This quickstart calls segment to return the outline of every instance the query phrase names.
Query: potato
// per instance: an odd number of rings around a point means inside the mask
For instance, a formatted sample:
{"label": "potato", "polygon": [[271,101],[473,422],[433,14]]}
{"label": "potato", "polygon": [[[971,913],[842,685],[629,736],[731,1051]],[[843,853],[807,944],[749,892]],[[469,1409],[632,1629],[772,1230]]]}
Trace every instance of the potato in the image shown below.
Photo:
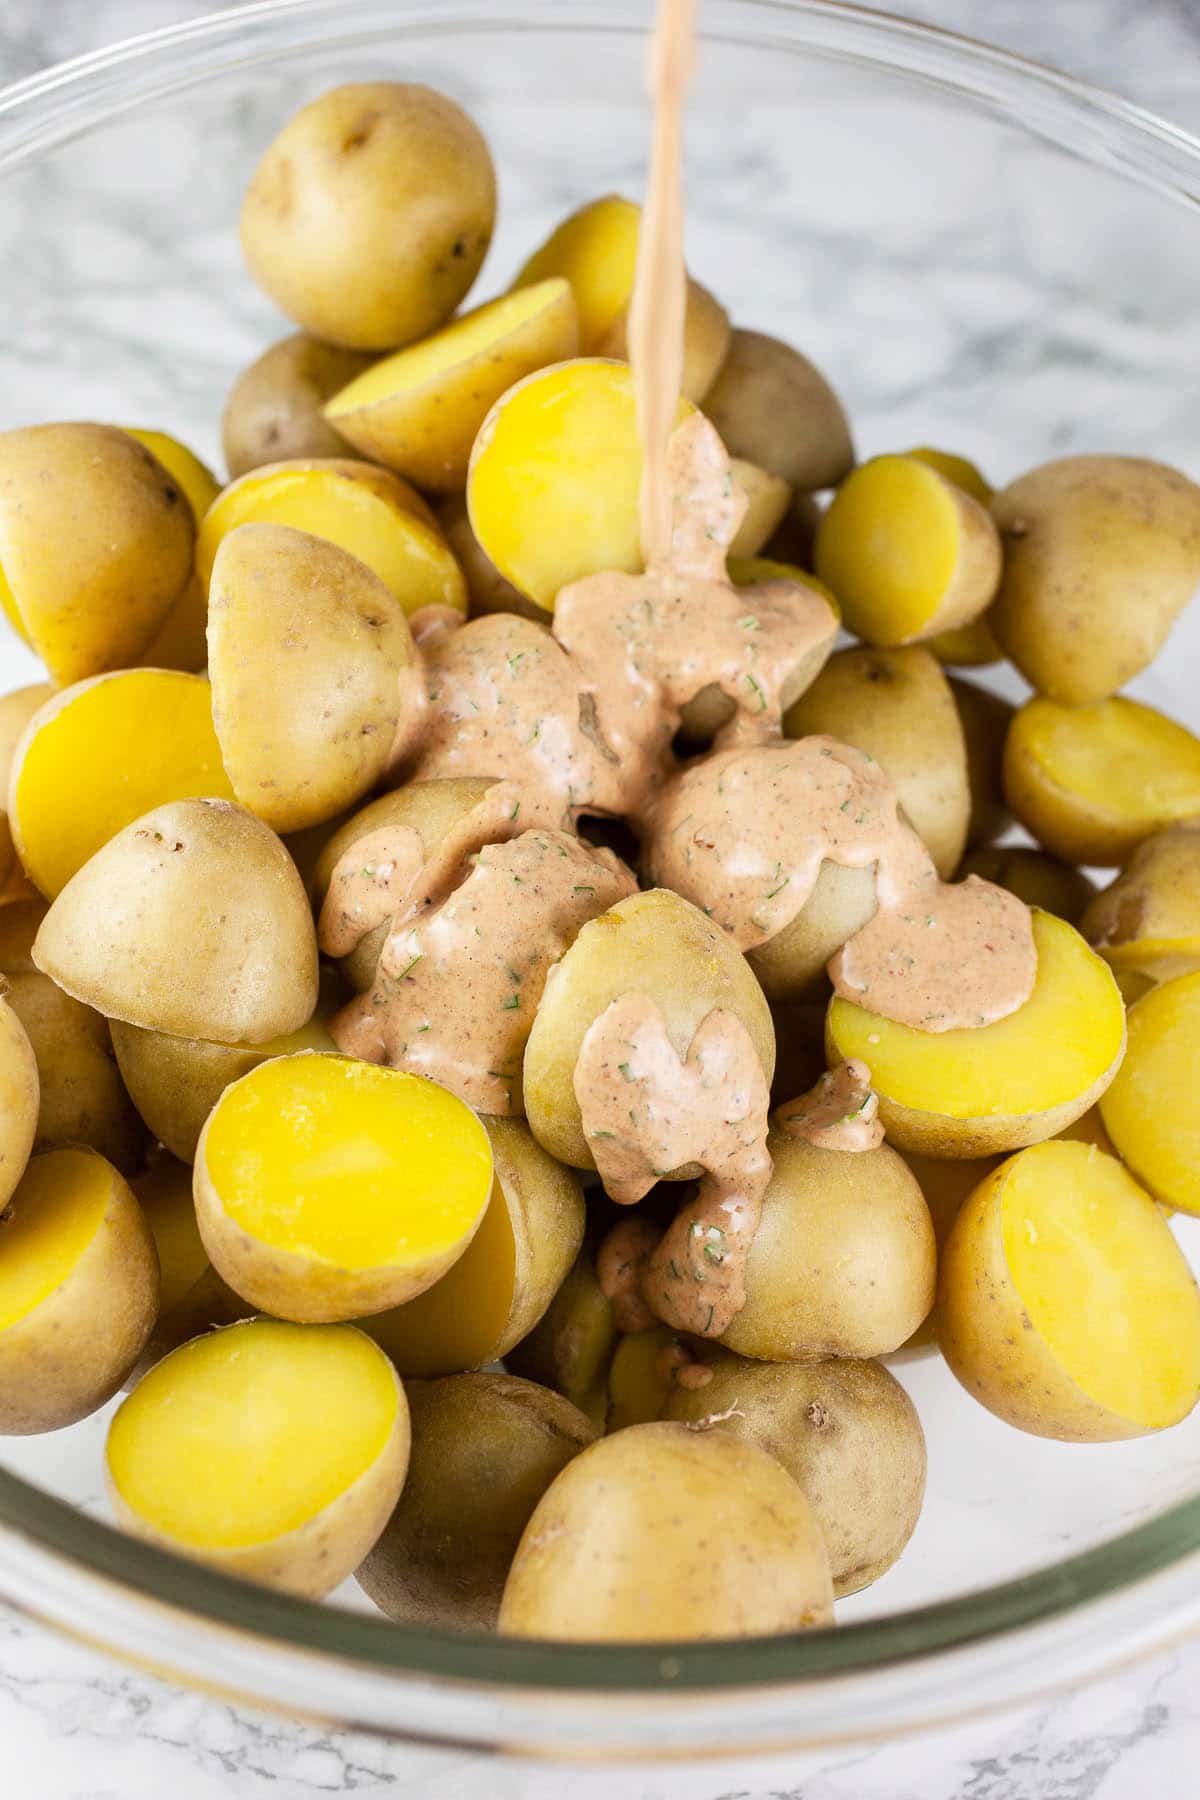
{"label": "potato", "polygon": [[17,857],[7,813],[0,809],[0,897],[5,894],[13,877],[21,879],[20,865]]}
{"label": "potato", "polygon": [[[928,641],[928,648],[942,663],[961,666],[978,666],[992,664],[1002,659],[1003,653],[985,614],[967,624],[937,634]],[[966,457],[927,447],[921,447],[905,452],[907,456],[931,467],[982,505],[989,507],[994,491],[975,465]]]}
{"label": "potato", "polygon": [[133,427],[125,427],[126,434],[147,449],[184,494],[192,513],[194,522],[198,525],[218,495],[221,485],[207,465],[179,440],[167,433],[156,429]]}
{"label": "potato", "polygon": [[1102,1119],[1116,1149],[1137,1178],[1162,1201],[1184,1212],[1200,1215],[1200,1126],[1194,1100],[1194,1080],[1200,1054],[1200,971],[1169,979],[1143,996],[1128,1010],[1128,1053],[1100,1107]]}
{"label": "potato", "polygon": [[48,976],[33,972],[10,975],[7,1002],[24,1026],[37,1061],[40,1095],[35,1150],[72,1144],[93,1148],[126,1175],[139,1166],[146,1135],[119,1076],[106,1021],[96,1012],[63,992]]}
{"label": "potato", "polygon": [[[195,672],[205,668],[207,654],[205,637],[207,614],[205,592],[194,572],[139,660],[144,667]],[[210,469],[183,443],[166,433],[154,429],[126,428],[128,435],[147,448],[183,492],[189,504],[196,528],[220,492],[220,485]]]}
{"label": "potato", "polygon": [[752,461],[803,492],[837,485],[855,464],[854,448],[846,415],[833,389],[810,361],[783,341],[752,330],[736,329],[716,382],[704,398],[704,409],[732,456]]}
{"label": "potato", "polygon": [[822,519],[816,545],[816,572],[836,593],[848,629],[869,642],[890,647],[927,639],[976,619],[991,603],[1001,574],[1000,542],[989,514],[979,503],[928,466],[906,457],[885,454],[858,467],[845,479]]}
{"label": "potato", "polygon": [[317,999],[317,952],[311,913],[297,870],[276,836],[249,812],[223,801],[193,798],[158,807],[114,836],[68,883],[49,910],[34,943],[34,963],[65,990],[109,1017],[181,1036],[200,1036],[228,1043],[260,1043],[300,1027],[311,1015]]}
{"label": "potato", "polygon": [[1019,845],[981,846],[970,852],[962,862],[959,872],[961,878],[974,874],[1015,894],[1029,906],[1042,908],[1078,926],[1089,901],[1095,894],[1095,887],[1082,871],[1042,851]]}
{"label": "potato", "polygon": [[208,629],[213,722],[235,798],[278,832],[294,832],[331,819],[362,798],[385,773],[400,716],[403,674],[414,664],[415,650],[401,603],[371,570],[334,544],[284,525],[246,524],[223,537],[213,566]]}
{"label": "potato", "polygon": [[771,1011],[776,1038],[777,1060],[771,1091],[772,1106],[777,1106],[808,1092],[825,1072],[824,1025],[828,991],[817,1002],[772,1002]]}
{"label": "potato", "polygon": [[511,612],[544,624],[545,612],[522,594],[502,576],[483,550],[471,526],[464,493],[445,497],[439,510],[439,523],[448,544],[459,563],[467,586],[471,617],[500,612]]}
{"label": "potato", "polygon": [[472,529],[485,554],[504,577],[545,610],[552,611],[556,595],[567,583],[602,570],[638,571],[642,566],[638,505],[642,458],[637,428],[632,375],[628,364],[584,357],[544,369],[520,381],[491,409],[476,439],[468,474],[467,501]]}
{"label": "potato", "polygon": [[225,1089],[267,1059],[304,1050],[333,1052],[336,1048],[327,1025],[340,1004],[338,987],[324,980],[318,1006],[308,1022],[296,1030],[252,1046],[180,1037],[113,1020],[111,1030],[113,1047],[129,1096],[154,1137],[183,1163],[192,1163],[199,1136],[207,1117]]}
{"label": "potato", "polygon": [[973,1396],[1008,1423],[1039,1436],[1086,1442],[1135,1437],[1177,1422],[1190,1412],[1200,1394],[1200,1292],[1160,1210],[1116,1160],[1083,1143],[1041,1143],[1008,1159],[976,1189],[959,1214],[943,1253],[938,1297],[940,1342],[950,1368]]}
{"label": "potato", "polygon": [[38,896],[25,900],[16,900],[0,905],[0,975],[13,975],[33,971],[32,948],[38,930],[47,910],[46,903]]}
{"label": "potato", "polygon": [[1154,659],[1200,580],[1200,487],[1175,470],[1145,459],[1096,455],[1067,457],[1038,467],[995,495],[992,511],[1004,542],[1004,574],[990,622],[1005,651],[1038,692],[1063,705],[1078,706],[1106,699]]}
{"label": "potato", "polygon": [[225,489],[206,517],[197,539],[197,569],[207,591],[220,542],[228,534],[246,523],[288,526],[328,541],[365,564],[389,589],[409,616],[429,605],[443,605],[466,613],[466,591],[462,574],[426,502],[394,472],[352,460],[313,461],[269,464],[255,469]]}
{"label": "potato", "polygon": [[731,1353],[713,1349],[706,1356],[712,1379],[701,1388],[673,1387],[663,1416],[700,1428],[706,1423],[772,1454],[802,1488],[821,1531],[829,1558],[835,1598],[856,1592],[877,1579],[897,1560],[916,1527],[925,1490],[926,1445],[916,1409],[900,1384],[878,1362],[830,1359],[816,1364],[750,1362]]}
{"label": "potato", "polygon": [[274,343],[239,375],[228,395],[221,419],[222,445],[231,480],[265,464],[294,459],[337,459],[351,456],[351,446],[323,415],[324,404],[372,364],[372,355],[325,343],[300,332]]}
{"label": "potato", "polygon": [[1175,825],[1141,842],[1109,888],[1089,901],[1080,926],[1082,933],[1119,975],[1125,973],[1163,980],[1200,967],[1200,820]]}
{"label": "potato", "polygon": [[211,1267],[196,1223],[191,1167],[159,1151],[130,1185],[153,1237],[159,1266],[159,1314],[169,1313]]}
{"label": "potato", "polygon": [[6,809],[13,759],[18,745],[31,719],[56,693],[51,683],[37,683],[0,695],[0,806]]}
{"label": "potato", "polygon": [[826,965],[839,948],[875,915],[877,908],[875,867],[855,868],[824,861],[810,895],[796,917],[771,939],[747,952],[747,961],[772,1003],[806,1002],[827,995]]}
{"label": "potato", "polygon": [[827,1554],[812,1510],[794,1479],[767,1452],[720,1431],[698,1432],[673,1422],[643,1424],[599,1440],[571,1460],[540,1500],[521,1538],[504,1590],[498,1625],[503,1634],[589,1642],[721,1639],[792,1631],[832,1623],[832,1593]]}
{"label": "potato", "polygon": [[608,1395],[607,1374],[618,1340],[611,1301],[602,1291],[596,1274],[594,1245],[586,1242],[542,1318],[530,1333],[508,1352],[505,1359],[509,1371],[556,1390],[574,1403],[599,1430],[604,1428]]}
{"label": "potato", "polygon": [[162,803],[203,796],[229,800],[234,797],[213,726],[210,682],[195,674],[142,668],[99,675],[64,689],[34,715],[17,747],[8,791],[14,833],[25,869],[44,895],[53,899],[88,860],[125,827]]}
{"label": "potato", "polygon": [[868,1063],[888,1138],[901,1149],[935,1156],[973,1158],[1012,1150],[1052,1137],[1092,1106],[1113,1079],[1124,1051],[1124,1008],[1111,972],[1070,925],[1048,913],[1035,911],[1033,925],[1038,958],[1036,985],[1027,1003],[991,1025],[931,1033],[893,1022],[838,997],[832,1002],[827,1023],[827,1049],[833,1061],[860,1058]]}
{"label": "potato", "polygon": [[971,460],[956,453],[943,451],[927,446],[922,446],[903,452],[905,456],[932,468],[981,504],[987,506],[993,498],[994,490],[978,468]]}
{"label": "potato", "polygon": [[361,1332],[346,1326],[305,1326],[256,1318],[190,1341],[158,1363],[122,1403],[108,1429],[105,1473],[117,1522],[133,1534],[234,1575],[303,1596],[320,1599],[352,1573],[377,1539],[402,1491],[410,1453],[408,1409],[398,1378],[378,1349]]}
{"label": "potato", "polygon": [[747,964],[726,935],[691,904],[669,890],[657,889],[629,896],[584,926],[573,944],[549,975],[527,1044],[524,1061],[524,1098],[529,1127],[541,1145],[561,1162],[588,1170],[596,1165],[585,1139],[573,1078],[583,1038],[594,1020],[621,994],[646,993],[661,1008],[668,1036],[679,1057],[685,1058],[693,1036],[706,1015],[715,1008],[729,1009],[748,1030],[769,1083],[775,1066],[774,1033],[766,1001]]}
{"label": "potato", "polygon": [[[917,1180],[930,1212],[939,1259],[944,1244],[963,1203],[979,1184],[999,1164],[1000,1158],[956,1159],[939,1158],[902,1151],[903,1159]],[[937,1303],[900,1349],[900,1356],[937,1345]],[[1081,1129],[1082,1121],[1078,1121],[1059,1135],[1069,1136]],[[1096,1117],[1093,1108],[1083,1119]]]}
{"label": "potato", "polygon": [[966,847],[989,843],[1012,823],[1004,796],[1003,766],[1005,739],[1016,708],[991,690],[959,677],[951,676],[949,682],[960,716],[966,750],[970,805]]}
{"label": "potato", "polygon": [[576,1408],[555,1392],[500,1373],[475,1372],[407,1386],[412,1426],[412,1452],[403,1494],[379,1540],[356,1573],[360,1587],[390,1618],[442,1627],[491,1631],[496,1623],[505,1582],[519,1539],[537,1502],[571,1458],[595,1439],[595,1429]]}
{"label": "potato", "polygon": [[816,536],[824,509],[816,494],[794,493],[789,509],[764,550],[770,558],[811,572],[813,566]]}
{"label": "potato", "polygon": [[427,334],[451,315],[474,281],[490,243],[495,219],[495,173],[487,144],[469,116],[448,97],[422,85],[381,81],[333,87],[299,110],[269,146],[244,197],[240,240],[251,275],[282,310],[316,338],[360,350],[393,348]]}
{"label": "potato", "polygon": [[754,559],[773,535],[786,514],[792,498],[792,488],[783,479],[744,459],[734,458],[731,463],[734,481],[746,499],[747,511],[730,547],[730,554],[743,559]]}
{"label": "potato", "polygon": [[133,1194],[118,1172],[97,1152],[83,1148],[62,1148],[35,1155],[4,1209],[0,1266],[0,1434],[25,1435],[58,1429],[86,1417],[111,1397],[139,1356],[154,1322],[158,1300],[158,1269],[153,1239]]}
{"label": "potato", "polygon": [[21,1020],[7,1001],[8,981],[0,977],[0,1209],[6,1204],[24,1173],[34,1143],[39,1111],[39,1080],[36,1056]]}
{"label": "potato", "polygon": [[[574,292],[579,320],[580,352],[628,361],[628,308],[633,294],[641,210],[636,204],[612,194],[585,205],[564,220],[524,266],[513,285],[518,290],[551,278],[566,278]],[[708,392],[727,354],[732,333],[728,316],[714,296],[694,280],[687,281],[681,393],[697,403]]]}
{"label": "potato", "polygon": [[482,1124],[459,1099],[422,1077],[325,1053],[306,1051],[265,1061],[224,1091],[205,1124],[195,1152],[194,1189],[200,1233],[213,1266],[234,1291],[263,1311],[301,1322],[336,1322],[392,1308],[429,1287],[463,1254],[483,1219],[492,1183],[493,1155]]}
{"label": "potato", "polygon": [[896,1152],[886,1145],[865,1152],[830,1151],[775,1130],[768,1139],[774,1170],[745,1270],[746,1302],[720,1341],[743,1355],[770,1361],[812,1361],[831,1356],[862,1358],[883,1354],[899,1347],[925,1318],[933,1302],[936,1262],[933,1227],[918,1184]]}
{"label": "potato", "polygon": [[578,1179],[541,1149],[522,1120],[489,1117],[481,1120],[491,1146],[494,1174],[489,1200],[477,1231],[453,1265],[415,1298],[367,1320],[364,1327],[389,1355],[403,1376],[438,1376],[481,1367],[503,1357],[538,1325],[570,1270],[583,1240],[586,1208]]}
{"label": "potato", "polygon": [[31,426],[0,434],[0,588],[8,589],[4,608],[60,686],[136,661],[151,642],[191,575],[194,526],[190,508],[179,486],[140,442],[115,427],[84,423]]}
{"label": "potato", "polygon": [[965,845],[969,810],[968,771],[964,735],[951,689],[934,656],[922,646],[888,650],[858,646],[836,653],[784,716],[784,732],[790,738],[826,733],[869,754],[881,765],[895,785],[902,809],[927,847],[941,877],[948,880],[956,869]]}
{"label": "potato", "polygon": [[605,1430],[610,1433],[660,1419],[675,1385],[675,1368],[692,1362],[691,1355],[680,1335],[665,1324],[651,1329],[620,1336],[609,1368]]}
{"label": "potato", "polygon": [[[444,839],[482,800],[494,782],[489,778],[453,778],[409,783],[386,794],[359,810],[330,837],[317,860],[312,886],[318,916],[337,864],[353,845],[374,832],[390,827],[405,827],[418,833],[427,859],[437,851]],[[380,951],[391,927],[388,920],[366,935],[338,966],[356,992],[365,992],[373,982]]]}
{"label": "potato", "polygon": [[570,285],[560,278],[515,291],[454,319],[432,335],[393,353],[354,379],[327,402],[324,415],[361,454],[385,465],[428,490],[448,493],[464,487],[472,444],[488,410],[511,385],[542,367],[576,356],[579,346],[576,306]]}
{"label": "potato", "polygon": [[1200,814],[1200,740],[1184,727],[1152,708],[1120,696],[1083,706],[1067,706],[1036,695],[1018,711],[1007,736],[1004,763],[1005,796],[1012,811],[1045,848],[1067,862],[1111,866],[1123,862],[1143,839],[1176,822]]}

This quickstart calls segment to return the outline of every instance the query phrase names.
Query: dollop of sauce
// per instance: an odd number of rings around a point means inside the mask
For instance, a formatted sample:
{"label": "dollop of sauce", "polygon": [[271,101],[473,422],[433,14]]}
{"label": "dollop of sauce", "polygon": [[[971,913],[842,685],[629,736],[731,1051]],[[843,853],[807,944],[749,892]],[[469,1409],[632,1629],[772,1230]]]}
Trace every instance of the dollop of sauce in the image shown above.
{"label": "dollop of sauce", "polygon": [[809,1092],[777,1109],[772,1122],[784,1133],[825,1149],[856,1153],[876,1149],[884,1140],[884,1130],[879,1114],[878,1096],[871,1087],[870,1068],[858,1059],[849,1059],[843,1064],[822,1074]]}
{"label": "dollop of sauce", "polygon": [[798,916],[812,893],[824,862],[876,870],[877,912],[828,965],[836,993],[891,1018],[930,1032],[986,1024],[1013,1012],[1029,998],[1037,973],[1030,910],[1014,895],[972,876],[957,886],[940,882],[926,847],[899,811],[895,787],[870,755],[824,735],[715,752],[680,772],[659,795],[645,841],[649,880],[673,888],[702,908],[744,951],[770,941]]}
{"label": "dollop of sauce", "polygon": [[597,1249],[596,1268],[597,1280],[601,1291],[612,1304],[614,1322],[619,1333],[630,1335],[653,1329],[659,1322],[642,1297],[641,1280],[645,1265],[662,1237],[662,1231],[649,1219],[640,1214],[614,1224]]}
{"label": "dollop of sauce", "polygon": [[709,1384],[713,1378],[713,1370],[699,1358],[689,1346],[678,1340],[674,1340],[662,1347],[655,1360],[657,1372],[662,1378],[683,1389],[696,1391]]}

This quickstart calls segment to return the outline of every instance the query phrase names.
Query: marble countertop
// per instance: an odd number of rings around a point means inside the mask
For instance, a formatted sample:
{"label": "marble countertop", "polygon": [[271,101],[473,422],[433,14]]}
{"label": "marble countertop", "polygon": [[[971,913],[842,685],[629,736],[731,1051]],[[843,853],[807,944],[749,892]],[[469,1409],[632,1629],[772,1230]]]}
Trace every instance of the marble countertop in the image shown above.
{"label": "marble countertop", "polygon": [[[1089,1800],[1180,1799],[1193,1793],[1200,1759],[1200,1643],[1130,1667],[1080,1692],[909,1740],[770,1761],[649,1770],[539,1768],[460,1753],[417,1749],[259,1715],[204,1695],[179,1690],[59,1638],[0,1608],[0,1795],[6,1800],[215,1800],[225,1796],[298,1800],[329,1794],[417,1796],[426,1800],[666,1800]],[[1192,129],[1200,129],[1200,5],[1191,0],[909,0],[910,15],[1006,45],[1116,90]],[[132,33],[218,8],[204,0],[3,0],[0,10],[0,84]]]}

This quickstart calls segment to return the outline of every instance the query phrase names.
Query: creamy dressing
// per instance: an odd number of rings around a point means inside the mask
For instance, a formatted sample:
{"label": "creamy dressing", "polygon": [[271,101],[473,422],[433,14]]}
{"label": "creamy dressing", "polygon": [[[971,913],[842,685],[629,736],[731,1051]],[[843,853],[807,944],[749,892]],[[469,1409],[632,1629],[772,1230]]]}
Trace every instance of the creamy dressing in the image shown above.
{"label": "creamy dressing", "polygon": [[597,1282],[602,1292],[612,1303],[614,1323],[618,1332],[628,1335],[652,1329],[660,1323],[642,1296],[641,1282],[645,1264],[661,1239],[661,1229],[643,1215],[636,1214],[612,1227],[598,1247],[596,1263]]}
{"label": "creamy dressing", "polygon": [[810,1092],[778,1108],[771,1122],[786,1135],[799,1138],[821,1148],[859,1154],[876,1148],[884,1141],[884,1130],[879,1114],[878,1096],[871,1087],[870,1068],[858,1059],[852,1059],[822,1074]]}

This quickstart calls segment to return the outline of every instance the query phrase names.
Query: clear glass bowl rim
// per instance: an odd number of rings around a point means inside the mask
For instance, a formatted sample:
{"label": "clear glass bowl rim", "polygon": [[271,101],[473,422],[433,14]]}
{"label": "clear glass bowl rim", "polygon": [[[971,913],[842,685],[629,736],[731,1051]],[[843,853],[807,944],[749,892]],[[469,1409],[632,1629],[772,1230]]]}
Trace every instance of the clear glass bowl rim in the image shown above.
{"label": "clear glass bowl rim", "polygon": [[[897,1615],[827,1630],[730,1643],[599,1646],[540,1643],[411,1627],[255,1588],[132,1539],[0,1468],[0,1597],[60,1628],[166,1671],[273,1704],[437,1743],[525,1745],[612,1751],[657,1725],[659,1753],[704,1753],[752,1730],[754,1690],[786,1700],[791,1723],[759,1714],[772,1743],[811,1743],[910,1725],[1047,1689],[1200,1627],[1200,1494],[1103,1544],[1020,1579]],[[135,38],[50,68],[0,92],[0,174],[147,102],[261,62],[276,62],[334,41],[341,47],[477,31],[636,32],[644,30],[651,0],[570,0],[527,0],[493,9],[486,0],[264,0]],[[707,0],[700,19],[704,38],[880,68],[941,88],[1096,163],[1193,207],[1200,199],[1200,139],[1126,102],[1027,59],[944,31],[834,0]],[[590,1730],[582,1712],[552,1711],[555,1700],[645,1699],[648,1711]],[[663,1705],[704,1696],[736,1702],[725,1723],[710,1704],[707,1724],[673,1731]],[[952,1670],[963,1676],[956,1698],[941,1683]],[[1117,1640],[1102,1648],[1105,1621],[1118,1626]],[[430,1703],[438,1691],[450,1697],[448,1713]],[[884,1676],[905,1675],[883,1698]]]}

